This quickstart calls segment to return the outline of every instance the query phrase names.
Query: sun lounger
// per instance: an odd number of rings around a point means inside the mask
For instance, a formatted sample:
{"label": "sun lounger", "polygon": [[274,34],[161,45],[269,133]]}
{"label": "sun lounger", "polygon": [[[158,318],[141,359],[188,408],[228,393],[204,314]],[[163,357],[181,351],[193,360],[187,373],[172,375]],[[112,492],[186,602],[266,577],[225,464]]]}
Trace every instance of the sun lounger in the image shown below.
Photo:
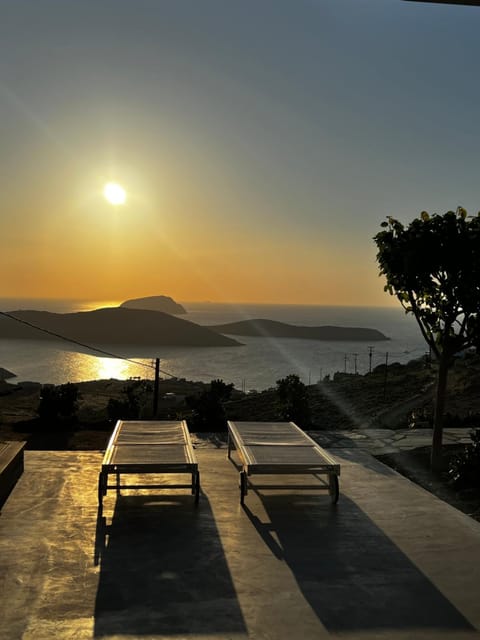
{"label": "sun lounger", "polygon": [[[99,476],[98,491],[99,508],[102,509],[103,498],[109,489],[115,489],[118,495],[121,489],[190,489],[195,499],[195,504],[199,503],[200,481],[198,467],[186,421],[126,421],[118,420],[107,447]],[[121,484],[121,476],[129,474],[189,474],[192,480],[188,483],[178,484],[165,483],[161,484]],[[108,485],[108,478],[113,473],[116,477],[116,484]]]}
{"label": "sun lounger", "polygon": [[[249,489],[285,489],[290,487],[294,490],[302,489],[309,490],[317,489],[329,491],[332,503],[338,502],[340,465],[310,437],[292,422],[236,422],[228,421],[228,457],[231,458],[231,452],[235,448],[241,461],[240,482],[240,500],[242,505]],[[311,484],[286,483],[278,484],[253,484],[250,476],[257,475],[313,475],[318,482]]]}

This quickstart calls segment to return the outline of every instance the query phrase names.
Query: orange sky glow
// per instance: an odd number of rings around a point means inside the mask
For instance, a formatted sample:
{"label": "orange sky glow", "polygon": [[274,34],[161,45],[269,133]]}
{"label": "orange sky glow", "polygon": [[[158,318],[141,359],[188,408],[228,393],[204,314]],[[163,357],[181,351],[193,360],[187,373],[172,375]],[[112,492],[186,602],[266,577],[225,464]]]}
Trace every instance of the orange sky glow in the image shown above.
{"label": "orange sky glow", "polygon": [[[287,222],[269,232],[260,222],[243,226],[239,212],[234,225],[219,218],[198,209],[194,216],[186,215],[195,205],[187,203],[170,202],[164,187],[163,202],[130,193],[128,202],[121,207],[113,207],[94,194],[90,199],[69,203],[67,192],[63,205],[57,201],[55,208],[63,212],[57,214],[41,208],[38,198],[28,206],[35,210],[35,216],[27,212],[28,226],[19,227],[14,218],[3,233],[11,239],[2,250],[8,275],[3,284],[3,297],[31,297],[123,300],[132,297],[165,294],[177,300],[309,304],[388,305],[389,301],[376,272],[373,246],[368,261],[363,260],[355,246],[334,246],[322,243],[321,236],[301,237],[294,225]],[[341,250],[351,256],[350,261],[338,261]]]}
{"label": "orange sky glow", "polygon": [[[478,210],[477,111],[478,12],[388,0],[275,3],[250,3],[188,2],[42,2],[5,3],[0,24],[0,121],[2,129],[0,251],[2,258],[2,297],[119,300],[150,295],[168,295],[180,301],[382,306],[399,305],[384,291],[375,258],[374,236],[389,214],[407,223],[424,210],[442,213],[461,204],[470,212]],[[126,188],[126,204],[112,207],[101,193],[107,182],[116,182]]]}

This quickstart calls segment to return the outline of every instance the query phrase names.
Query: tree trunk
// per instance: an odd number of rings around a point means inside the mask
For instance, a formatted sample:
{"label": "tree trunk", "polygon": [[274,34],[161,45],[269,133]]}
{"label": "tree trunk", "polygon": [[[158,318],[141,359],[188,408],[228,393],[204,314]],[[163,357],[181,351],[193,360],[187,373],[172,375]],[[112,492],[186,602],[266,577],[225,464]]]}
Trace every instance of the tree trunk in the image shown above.
{"label": "tree trunk", "polygon": [[446,399],[449,362],[449,357],[448,353],[443,352],[439,358],[438,365],[436,395],[434,412],[433,431],[431,454],[431,470],[440,470],[442,467],[442,447],[443,425],[445,403]]}

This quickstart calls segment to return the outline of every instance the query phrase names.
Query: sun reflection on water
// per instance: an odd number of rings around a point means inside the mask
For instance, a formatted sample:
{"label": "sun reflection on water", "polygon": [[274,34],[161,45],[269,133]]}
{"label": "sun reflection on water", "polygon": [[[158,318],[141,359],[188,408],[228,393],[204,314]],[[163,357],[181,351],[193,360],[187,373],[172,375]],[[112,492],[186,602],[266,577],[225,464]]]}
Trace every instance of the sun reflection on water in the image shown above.
{"label": "sun reflection on water", "polygon": [[[130,378],[137,378],[148,379],[153,377],[153,372],[150,360],[142,359],[136,359],[140,364],[120,358],[97,356],[76,352],[67,352],[58,352],[57,357],[59,366],[62,370],[62,378],[74,382],[93,380],[109,379],[126,380]],[[148,365],[143,367],[141,363]]]}
{"label": "sun reflection on water", "polygon": [[128,361],[105,357],[97,357],[93,364],[96,368],[96,373],[95,377],[98,379],[108,379],[113,378],[122,379],[131,375],[128,369],[132,366]]}
{"label": "sun reflection on water", "polygon": [[99,300],[95,301],[81,301],[77,302],[77,307],[79,311],[93,311],[97,309],[110,308],[115,308],[120,306],[123,301],[119,300]]}

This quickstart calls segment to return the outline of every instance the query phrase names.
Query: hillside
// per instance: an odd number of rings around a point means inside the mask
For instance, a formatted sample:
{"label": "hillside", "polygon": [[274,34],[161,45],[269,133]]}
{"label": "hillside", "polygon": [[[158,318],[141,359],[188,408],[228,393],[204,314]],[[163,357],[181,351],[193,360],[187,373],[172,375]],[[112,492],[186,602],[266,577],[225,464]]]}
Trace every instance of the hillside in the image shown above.
{"label": "hillside", "polygon": [[[429,365],[422,360],[415,360],[405,365],[393,363],[387,367],[380,365],[368,374],[362,375],[339,373],[307,388],[312,418],[311,429],[328,430],[372,427],[401,428],[418,428],[431,427],[433,416],[433,402],[436,374],[435,365]],[[472,356],[464,359],[456,359],[449,373],[447,398],[445,410],[445,427],[480,427],[480,356]],[[272,389],[233,401],[227,407],[227,416],[233,420],[274,420],[277,410],[276,392]]]}
{"label": "hillside", "polygon": [[187,313],[184,307],[180,304],[176,302],[169,296],[160,295],[158,296],[153,296],[131,299],[123,302],[119,307],[126,308],[130,308],[148,310],[159,311],[175,315],[179,315]]}
{"label": "hillside", "polygon": [[[0,315],[0,338],[17,339],[48,340],[56,339],[52,334],[58,334],[75,341],[98,344],[111,344],[181,346],[209,347],[214,346],[240,346],[239,342],[191,322],[157,311],[121,308],[98,309],[93,311],[62,314],[43,311],[27,311],[21,310],[8,312],[18,320]],[[35,325],[51,333],[41,331],[29,325]]]}
{"label": "hillside", "polygon": [[366,341],[370,342],[388,340],[389,338],[376,329],[353,327],[327,326],[306,326],[292,325],[266,319],[253,319],[218,325],[210,325],[209,328],[222,334],[246,336],[255,336],[287,338],[294,338],[335,341]]}
{"label": "hillside", "polygon": [[[382,364],[370,374],[363,375],[347,374],[336,374],[333,379],[326,378],[322,383],[309,386],[308,391],[312,420],[310,425],[299,425],[314,430],[327,430],[383,427],[404,429],[413,426],[411,420],[413,409],[418,417],[414,425],[416,429],[431,426],[435,372],[422,361],[415,361],[407,365],[393,364],[386,369]],[[99,380],[77,384],[80,396],[78,419],[71,433],[63,434],[67,440],[72,438],[76,448],[103,448],[113,427],[106,410],[110,399],[121,400],[126,398],[125,391],[128,387],[135,388],[146,416],[152,405],[152,381]],[[39,431],[35,421],[42,385],[31,383],[10,384],[4,381],[0,386],[0,439],[30,439],[29,433],[35,433],[36,446],[40,446],[44,430]],[[446,422],[447,427],[478,425],[480,416],[480,357],[456,361],[450,375]],[[277,392],[274,388],[253,394],[243,394],[236,389],[231,400],[225,404],[226,417],[231,420],[274,421],[280,418]],[[160,382],[159,419],[189,419],[190,411],[184,401],[185,396],[200,393],[208,387],[207,383],[175,379],[165,379]],[[175,402],[163,400],[164,394],[173,394],[177,397]],[[52,437],[47,446],[53,446],[56,438]]]}

